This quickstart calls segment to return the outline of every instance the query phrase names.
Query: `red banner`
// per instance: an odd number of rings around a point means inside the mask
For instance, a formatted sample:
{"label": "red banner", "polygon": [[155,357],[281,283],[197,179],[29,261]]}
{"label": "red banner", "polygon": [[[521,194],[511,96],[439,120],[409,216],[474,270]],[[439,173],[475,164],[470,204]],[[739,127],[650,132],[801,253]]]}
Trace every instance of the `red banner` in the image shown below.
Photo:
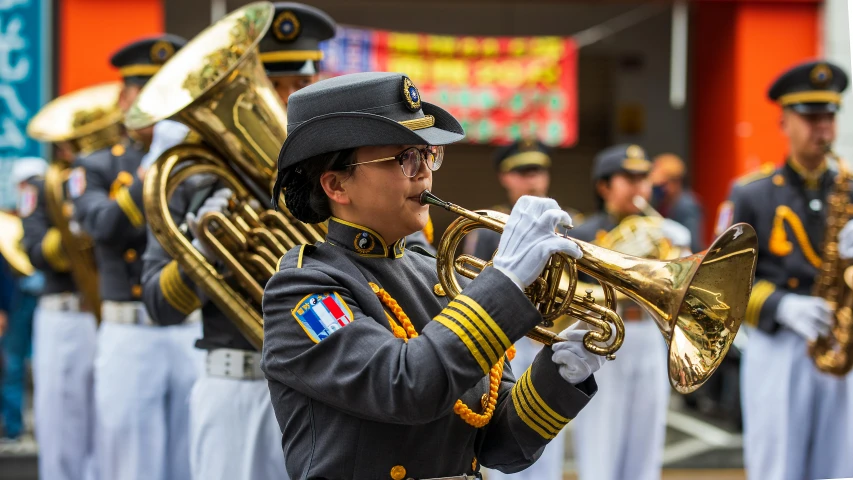
{"label": "red banner", "polygon": [[414,34],[350,28],[339,28],[336,38],[325,44],[324,70],[330,76],[365,71],[393,71],[407,74],[419,89],[423,98],[448,110],[461,121],[470,142],[504,144],[520,138],[537,137],[549,145],[566,147],[574,144],[577,136],[577,49],[572,39],[559,37],[461,37]]}

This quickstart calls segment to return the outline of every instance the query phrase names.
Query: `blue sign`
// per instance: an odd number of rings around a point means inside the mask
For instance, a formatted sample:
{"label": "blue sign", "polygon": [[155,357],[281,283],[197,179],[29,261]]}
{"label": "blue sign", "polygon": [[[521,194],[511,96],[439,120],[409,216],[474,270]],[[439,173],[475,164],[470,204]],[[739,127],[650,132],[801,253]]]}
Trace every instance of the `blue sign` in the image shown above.
{"label": "blue sign", "polygon": [[20,158],[30,156],[44,156],[45,146],[26,136],[26,127],[29,120],[49,99],[50,68],[48,50],[52,44],[50,34],[50,0],[0,0],[0,209],[14,209],[17,197],[16,185],[11,185],[10,174],[15,161]]}

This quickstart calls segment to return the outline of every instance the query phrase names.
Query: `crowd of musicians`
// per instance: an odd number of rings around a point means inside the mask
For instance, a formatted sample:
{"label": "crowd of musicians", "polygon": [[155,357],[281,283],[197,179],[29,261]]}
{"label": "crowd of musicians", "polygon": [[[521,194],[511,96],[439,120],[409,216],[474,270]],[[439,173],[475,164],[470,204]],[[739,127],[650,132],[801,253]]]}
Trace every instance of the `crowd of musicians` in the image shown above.
{"label": "crowd of musicians", "polygon": [[[698,253],[706,247],[699,202],[685,188],[685,164],[672,154],[650,157],[641,145],[614,145],[596,154],[591,177],[598,209],[583,215],[549,198],[550,148],[526,138],[495,151],[495,169],[508,201],[492,208],[507,215],[503,233],[481,229],[467,235],[462,250],[490,261],[474,279],[460,278],[462,293],[449,296],[437,278],[435,239],[422,191],[431,190],[441,163],[454,160],[451,145],[466,136],[458,120],[421,96],[415,79],[403,73],[360,73],[322,80],[320,42],[334,37],[336,23],[323,11],[297,3],[275,3],[269,28],[257,44],[264,72],[287,111],[287,132],[270,179],[274,209],[284,206],[295,221],[322,226],[323,241],[296,245],[280,257],[264,288],[262,347],[198,283],[199,277],[159,239],[146,217],[150,178],[170,148],[188,141],[194,132],[180,121],[162,120],[140,129],[116,128],[109,144],[30,134],[55,146],[52,164],[32,157],[15,165],[24,251],[46,280],[34,318],[34,409],[40,477],[47,480],[224,479],[371,479],[510,478],[562,479],[565,426],[572,421],[578,472],[581,480],[660,479],[668,398],[667,345],[650,313],[620,294],[617,311],[625,323],[624,342],[615,361],[590,351],[583,340],[597,327],[581,322],[559,325],[560,342],[546,347],[525,337],[543,318],[526,293],[555,254],[578,260],[585,254],[578,241],[598,243],[639,216],[660,216],[654,228],[619,244],[620,253],[664,259]],[[754,283],[742,320],[748,341],[741,364],[745,465],[750,478],[790,480],[853,477],[853,386],[848,373],[825,373],[816,367],[808,345],[831,334],[838,305],[812,293],[828,246],[843,260],[853,258],[853,223],[827,228],[834,194],[850,195],[849,180],[827,153],[836,136],[836,117],[849,76],[829,61],[816,60],[783,71],[765,94],[780,107],[780,127],[788,141],[788,157],[733,182],[729,199],[718,208],[717,235],[739,222],[753,226],[759,240]],[[200,170],[168,194],[168,211],[197,255],[227,277],[229,268],[206,235],[211,218],[226,218],[239,202],[233,185]],[[122,46],[109,60],[121,75],[116,105],[123,114],[135,109],[146,86],[188,42],[176,35],[158,35]],[[73,267],[84,238],[93,252],[99,282],[89,293]],[[47,175],[51,168],[62,172],[59,199]],[[239,101],[222,94],[221,103]]]}

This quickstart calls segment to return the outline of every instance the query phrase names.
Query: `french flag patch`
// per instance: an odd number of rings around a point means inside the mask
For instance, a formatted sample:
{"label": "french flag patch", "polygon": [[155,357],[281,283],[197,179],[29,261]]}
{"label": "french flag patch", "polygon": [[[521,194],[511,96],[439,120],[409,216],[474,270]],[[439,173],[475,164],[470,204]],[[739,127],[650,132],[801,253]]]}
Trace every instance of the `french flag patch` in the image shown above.
{"label": "french flag patch", "polygon": [[316,343],[326,338],[334,332],[347,325],[352,321],[353,316],[351,310],[337,293],[309,294],[292,310],[292,314],[312,340]]}

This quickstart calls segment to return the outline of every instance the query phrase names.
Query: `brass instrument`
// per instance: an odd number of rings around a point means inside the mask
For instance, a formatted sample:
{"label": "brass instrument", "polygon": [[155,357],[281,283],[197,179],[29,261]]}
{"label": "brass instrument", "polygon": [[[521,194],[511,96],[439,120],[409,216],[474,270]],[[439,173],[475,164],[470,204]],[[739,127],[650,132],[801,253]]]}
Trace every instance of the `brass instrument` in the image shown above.
{"label": "brass instrument", "polygon": [[632,200],[633,204],[641,211],[643,215],[632,215],[625,218],[613,229],[596,241],[598,246],[623,253],[650,259],[669,260],[681,257],[684,252],[681,248],[676,247],[663,235],[661,227],[663,216],[658,212],[641,196],[635,196]]}
{"label": "brass instrument", "polygon": [[[125,125],[130,129],[146,128],[163,119],[174,118],[197,132],[202,140],[202,144],[182,144],[165,151],[146,174],[144,185],[144,207],[149,227],[161,245],[253,345],[260,348],[263,341],[262,297],[265,283],[277,270],[277,263],[287,250],[297,245],[321,241],[326,233],[321,227],[303,224],[289,214],[279,198],[280,212],[261,207],[268,204],[279,151],[286,137],[286,112],[260,62],[257,45],[272,23],[275,8],[269,2],[258,2],[238,9],[206,29],[175,54],[145,86],[127,114]],[[210,175],[234,192],[228,216],[217,211],[200,218],[201,240],[226,266],[224,274],[203,257],[175,222],[168,207],[170,198],[181,183],[196,175]]]}
{"label": "brass instrument", "polygon": [[824,372],[843,377],[853,369],[853,290],[853,261],[841,259],[838,249],[838,234],[851,218],[850,183],[853,178],[841,159],[827,145],[827,155],[836,160],[839,170],[832,190],[827,198],[828,209],[825,242],[821,264],[813,288],[812,295],[826,299],[834,312],[832,329],[829,336],[819,338],[809,346],[809,353],[812,357],[817,368]]}
{"label": "brass instrument", "polygon": [[21,219],[14,215],[0,211],[0,249],[0,253],[6,260],[12,271],[19,275],[26,276],[32,275],[36,270],[31,263],[28,256],[21,246],[21,241],[23,237],[23,227]]}
{"label": "brass instrument", "polygon": [[[117,105],[118,99],[122,86],[120,82],[110,82],[78,90],[55,99],[43,107],[28,124],[27,131],[29,136],[40,141],[66,144],[74,154],[85,155],[119,143],[122,138],[123,128],[121,124],[122,114]],[[94,243],[88,235],[69,221],[73,207],[66,196],[65,186],[71,172],[70,163],[63,159],[57,159],[49,166],[45,176],[44,186],[47,212],[52,223],[58,229],[64,250],[69,257],[71,274],[86,306],[100,322],[100,296],[97,266],[94,255]]]}
{"label": "brass instrument", "polygon": [[[624,323],[615,311],[615,291],[625,294],[649,312],[669,345],[669,375],[672,386],[680,393],[691,393],[707,380],[721,362],[735,337],[745,312],[755,273],[757,241],[754,229],[746,224],[736,224],[728,229],[704,252],[673,261],[649,260],[619,253],[574,239],[584,254],[578,261],[560,253],[553,256],[538,279],[525,291],[546,322],[567,314],[596,327],[585,336],[584,345],[589,351],[602,355],[613,355],[621,345],[624,334]],[[420,203],[440,206],[460,216],[446,230],[438,246],[437,261],[439,281],[450,299],[459,294],[461,289],[456,274],[471,278],[491,263],[469,255],[453,256],[465,235],[474,229],[485,228],[501,233],[509,216],[489,210],[473,212],[440,199],[424,190]],[[589,292],[585,295],[576,295],[578,270],[600,281],[605,293],[604,305],[597,305]],[[537,326],[527,336],[548,346],[563,340],[558,335]],[[571,282],[560,282],[564,272],[568,273]]]}

